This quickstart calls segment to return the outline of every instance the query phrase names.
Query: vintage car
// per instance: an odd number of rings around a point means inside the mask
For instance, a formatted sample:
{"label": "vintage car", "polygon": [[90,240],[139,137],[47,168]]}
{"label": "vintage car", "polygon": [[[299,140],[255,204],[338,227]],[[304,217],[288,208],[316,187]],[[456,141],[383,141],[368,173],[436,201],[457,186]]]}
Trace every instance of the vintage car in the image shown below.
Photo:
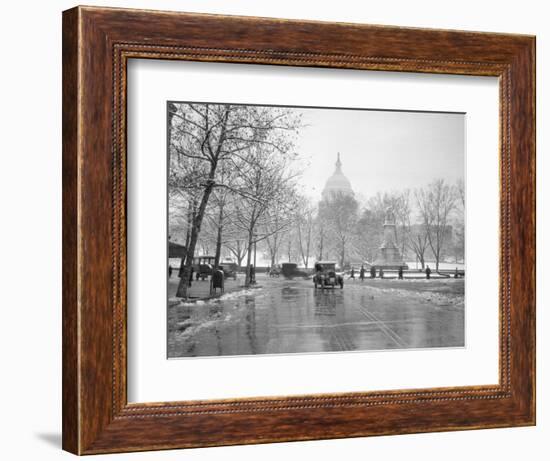
{"label": "vintage car", "polygon": [[193,259],[192,266],[195,276],[196,280],[202,279],[203,280],[212,275],[213,267],[215,259],[215,256],[198,256]]}
{"label": "vintage car", "polygon": [[313,278],[314,288],[335,288],[336,285],[339,285],[342,290],[344,285],[344,277],[336,272],[336,263],[331,261],[320,261],[315,263],[314,267],[315,271]]}
{"label": "vintage car", "polygon": [[281,269],[280,265],[274,265],[269,269],[268,273],[269,277],[279,277],[281,273]]}
{"label": "vintage car", "polygon": [[296,263],[283,263],[281,266],[281,272],[284,277],[287,278],[291,279],[295,277],[302,277],[307,278],[309,274],[305,271],[299,269]]}
{"label": "vintage car", "polygon": [[223,272],[225,278],[233,278],[235,281],[237,278],[237,271],[238,265],[234,262],[222,261],[219,267]]}

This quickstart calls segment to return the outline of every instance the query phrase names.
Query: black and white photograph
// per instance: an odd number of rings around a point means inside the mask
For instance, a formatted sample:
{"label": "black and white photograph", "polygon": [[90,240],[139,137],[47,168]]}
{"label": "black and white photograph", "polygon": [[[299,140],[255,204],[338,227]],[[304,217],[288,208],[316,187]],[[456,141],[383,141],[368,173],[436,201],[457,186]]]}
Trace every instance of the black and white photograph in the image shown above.
{"label": "black and white photograph", "polygon": [[257,355],[455,347],[465,347],[465,113],[455,113],[312,107],[299,107],[168,101],[167,108],[168,190],[167,337],[168,358]]}

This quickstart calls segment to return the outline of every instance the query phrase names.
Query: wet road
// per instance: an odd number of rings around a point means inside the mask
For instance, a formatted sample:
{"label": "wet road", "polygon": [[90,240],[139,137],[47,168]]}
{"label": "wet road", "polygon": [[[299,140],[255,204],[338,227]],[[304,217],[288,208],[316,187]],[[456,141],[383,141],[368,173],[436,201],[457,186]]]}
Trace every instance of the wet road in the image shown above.
{"label": "wet road", "polygon": [[441,281],[410,281],[384,280],[347,282],[343,290],[314,290],[312,281],[259,278],[260,288],[226,294],[219,299],[195,303],[182,303],[168,308],[168,357],[181,357],[239,355],[397,349],[437,347],[460,347],[464,345],[464,281],[452,279]]}

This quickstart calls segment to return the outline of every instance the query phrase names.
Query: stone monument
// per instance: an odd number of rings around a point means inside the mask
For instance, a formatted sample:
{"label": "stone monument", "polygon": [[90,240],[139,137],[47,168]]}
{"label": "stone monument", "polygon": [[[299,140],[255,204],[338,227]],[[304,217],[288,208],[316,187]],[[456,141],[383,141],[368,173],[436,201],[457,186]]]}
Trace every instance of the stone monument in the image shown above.
{"label": "stone monument", "polygon": [[383,239],[383,241],[376,259],[372,265],[377,269],[392,269],[396,270],[400,268],[408,269],[407,265],[404,261],[395,241],[395,231],[396,227],[395,220],[395,216],[390,206],[386,211],[385,216]]}

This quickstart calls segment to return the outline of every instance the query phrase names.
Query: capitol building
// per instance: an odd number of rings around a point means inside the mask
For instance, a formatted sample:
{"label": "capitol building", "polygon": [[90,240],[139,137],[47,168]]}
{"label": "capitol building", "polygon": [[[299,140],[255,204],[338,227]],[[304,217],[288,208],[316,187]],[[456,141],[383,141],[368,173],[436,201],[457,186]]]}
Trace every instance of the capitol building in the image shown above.
{"label": "capitol building", "polygon": [[[365,264],[371,265],[377,269],[389,269],[396,270],[400,268],[408,269],[408,265],[404,262],[400,251],[396,243],[396,231],[395,214],[391,208],[388,208],[385,213],[383,228],[381,238],[382,242],[378,250],[375,261]],[[342,161],[338,152],[334,172],[326,181],[322,194],[322,199],[319,206],[328,205],[337,197],[340,196],[354,197],[354,193],[350,182],[342,171]]]}
{"label": "capitol building", "polygon": [[329,200],[333,197],[337,195],[341,194],[353,197],[354,193],[350,182],[347,178],[342,171],[342,163],[340,159],[340,153],[337,154],[337,160],[335,164],[335,170],[333,174],[327,180],[324,188],[322,192],[322,200]]}

